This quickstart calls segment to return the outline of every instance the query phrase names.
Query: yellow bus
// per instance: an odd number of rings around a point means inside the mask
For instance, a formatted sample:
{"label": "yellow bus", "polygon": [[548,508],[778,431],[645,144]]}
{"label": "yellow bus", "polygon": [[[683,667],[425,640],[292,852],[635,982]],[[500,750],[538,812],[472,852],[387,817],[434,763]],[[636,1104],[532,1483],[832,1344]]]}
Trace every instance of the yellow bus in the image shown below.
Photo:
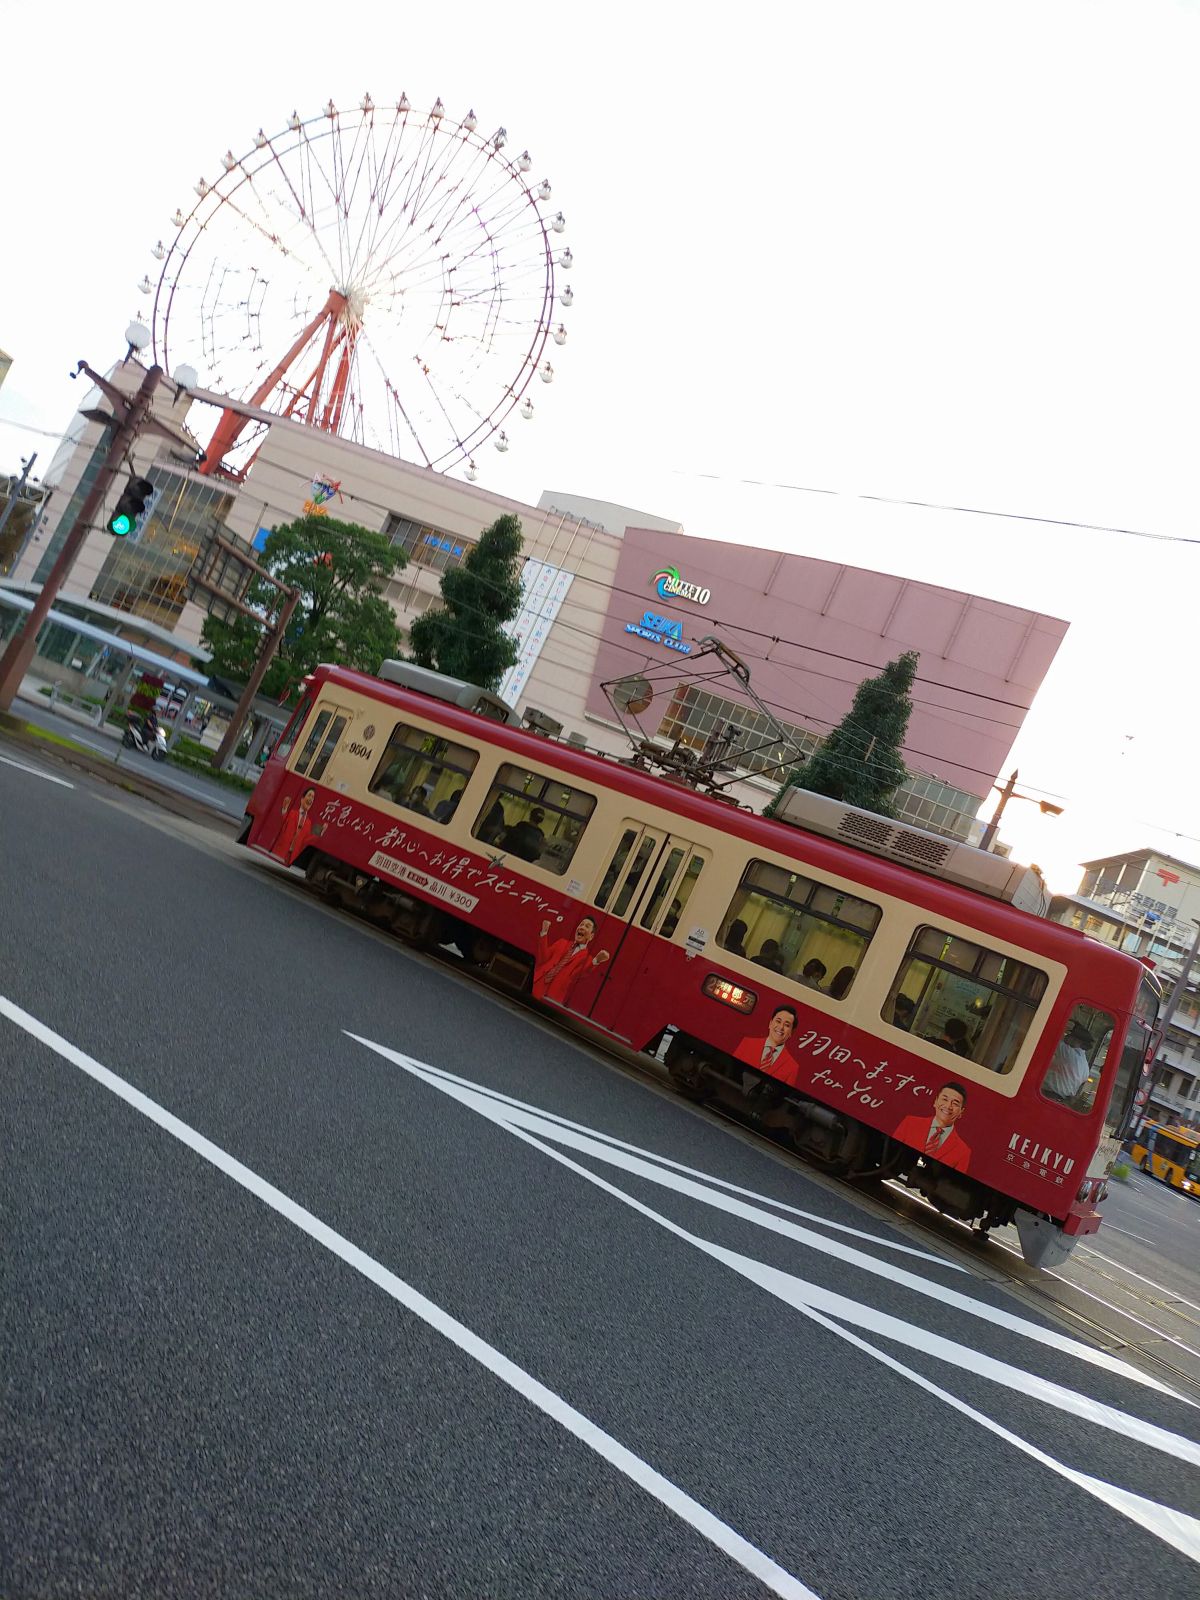
{"label": "yellow bus", "polygon": [[1134,1164],[1147,1173],[1200,1200],[1200,1134],[1147,1121],[1133,1141],[1130,1154]]}

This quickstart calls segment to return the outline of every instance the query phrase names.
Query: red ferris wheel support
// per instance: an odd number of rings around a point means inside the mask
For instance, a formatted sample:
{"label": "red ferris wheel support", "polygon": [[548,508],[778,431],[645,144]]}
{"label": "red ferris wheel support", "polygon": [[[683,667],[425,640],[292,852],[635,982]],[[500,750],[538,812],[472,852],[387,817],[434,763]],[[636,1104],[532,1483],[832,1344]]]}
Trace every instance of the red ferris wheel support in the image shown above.
{"label": "red ferris wheel support", "polygon": [[[288,397],[279,414],[290,418],[302,412],[305,424],[336,434],[340,425],[347,396],[357,329],[346,316],[347,296],[332,288],[321,311],[305,326],[276,366],[268,373],[245,404],[270,410],[272,396]],[[254,420],[244,412],[223,411],[207,447],[206,458],[198,470],[209,476],[221,472],[221,463]],[[318,342],[321,350],[315,366],[302,384],[288,383],[288,377]],[[233,476],[243,478],[252,463],[252,459]],[[333,382],[326,389],[326,378],[334,368]]]}

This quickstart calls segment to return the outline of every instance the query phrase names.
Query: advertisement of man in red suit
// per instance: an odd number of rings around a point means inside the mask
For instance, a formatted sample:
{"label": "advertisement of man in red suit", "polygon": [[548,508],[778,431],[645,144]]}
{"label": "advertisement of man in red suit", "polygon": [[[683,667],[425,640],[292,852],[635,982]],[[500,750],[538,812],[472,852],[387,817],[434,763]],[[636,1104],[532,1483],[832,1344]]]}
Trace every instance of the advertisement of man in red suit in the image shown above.
{"label": "advertisement of man in red suit", "polygon": [[541,926],[532,981],[532,992],[535,999],[552,1001],[564,1006],[569,1005],[571,993],[582,974],[591,967],[599,967],[609,960],[609,953],[604,949],[593,955],[590,947],[596,933],[596,924],[592,918],[584,917],[577,926],[573,939],[561,939],[551,943],[549,939],[550,923],[547,919]]}
{"label": "advertisement of man in red suit", "polygon": [[316,798],[315,789],[309,788],[303,792],[297,805],[293,807],[290,795],[282,800],[280,828],[270,850],[287,865],[291,865],[307,845],[324,831],[324,827],[311,821],[311,810]]}
{"label": "advertisement of man in red suit", "polygon": [[923,1113],[911,1115],[902,1119],[895,1131],[894,1138],[913,1147],[928,1157],[956,1170],[966,1172],[971,1151],[954,1127],[964,1113],[967,1099],[967,1091],[961,1084],[951,1082],[943,1085],[936,1096],[932,1118]]}
{"label": "advertisement of man in red suit", "polygon": [[798,1013],[791,1005],[784,1005],[776,1008],[769,1018],[766,1035],[751,1035],[741,1041],[734,1054],[736,1060],[767,1073],[794,1086],[798,1065],[794,1059],[784,1054],[784,1048],[797,1025]]}

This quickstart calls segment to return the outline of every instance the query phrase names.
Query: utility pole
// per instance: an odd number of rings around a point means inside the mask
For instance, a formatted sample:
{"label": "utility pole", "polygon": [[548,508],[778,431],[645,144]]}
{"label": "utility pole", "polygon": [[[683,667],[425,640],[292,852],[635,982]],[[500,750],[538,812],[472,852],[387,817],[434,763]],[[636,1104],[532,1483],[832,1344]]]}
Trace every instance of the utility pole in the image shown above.
{"label": "utility pole", "polygon": [[999,791],[1000,799],[995,811],[981,838],[979,848],[985,851],[990,851],[998,830],[1006,805],[1013,795],[1018,778],[1018,771],[1014,769],[1003,788]]}
{"label": "utility pole", "polygon": [[1146,1101],[1142,1108],[1131,1107],[1127,1128],[1134,1133],[1139,1133],[1147,1119],[1146,1107],[1152,1094],[1157,1068],[1170,1068],[1159,1052],[1167,1043],[1167,1032],[1186,990],[1188,980],[1200,950],[1200,919],[1192,919],[1196,924],[1196,932],[1189,951],[1185,957],[1157,1022],[1154,1038],[1153,1060],[1146,1065],[1139,1087],[1145,1089]]}
{"label": "utility pole", "polygon": [[65,538],[63,546],[21,630],[14,636],[0,661],[0,713],[9,710],[35,654],[38,635],[78,555],[94,518],[102,507],[112,483],[147,416],[156,388],[165,375],[157,364],[148,370],[137,393],[130,399],[81,361],[75,375],[84,370],[114,405],[114,415],[108,422],[116,424],[104,461]]}
{"label": "utility pole", "polygon": [[19,479],[15,487],[10,485],[8,500],[4,510],[0,517],[0,534],[2,534],[20,498],[37,457],[36,451],[26,460],[22,461],[22,471]]}
{"label": "utility pole", "polygon": [[1004,786],[999,789],[1000,799],[996,809],[981,838],[979,848],[985,851],[990,851],[1006,806],[1011,799],[1029,800],[1037,804],[1043,815],[1061,815],[1064,808],[1047,800],[1034,801],[1032,796],[1014,795],[1019,772],[1014,769]]}
{"label": "utility pole", "polygon": [[298,589],[287,589],[273,627],[247,682],[240,699],[212,762],[214,768],[221,769],[234,751],[243,726],[268,668],[285,638],[287,629],[300,597]]}

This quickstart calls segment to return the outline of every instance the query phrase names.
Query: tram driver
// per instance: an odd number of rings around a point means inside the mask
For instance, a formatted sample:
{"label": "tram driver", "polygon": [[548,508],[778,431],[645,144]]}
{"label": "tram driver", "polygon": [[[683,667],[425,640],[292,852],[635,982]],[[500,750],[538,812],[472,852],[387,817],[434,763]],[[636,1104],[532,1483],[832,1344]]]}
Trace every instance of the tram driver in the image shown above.
{"label": "tram driver", "polygon": [[1090,1073],[1089,1052],[1093,1047],[1092,1037],[1079,1021],[1072,1019],[1068,1024],[1062,1039],[1056,1048],[1042,1083],[1042,1093],[1065,1104],[1073,1104],[1086,1086]]}

